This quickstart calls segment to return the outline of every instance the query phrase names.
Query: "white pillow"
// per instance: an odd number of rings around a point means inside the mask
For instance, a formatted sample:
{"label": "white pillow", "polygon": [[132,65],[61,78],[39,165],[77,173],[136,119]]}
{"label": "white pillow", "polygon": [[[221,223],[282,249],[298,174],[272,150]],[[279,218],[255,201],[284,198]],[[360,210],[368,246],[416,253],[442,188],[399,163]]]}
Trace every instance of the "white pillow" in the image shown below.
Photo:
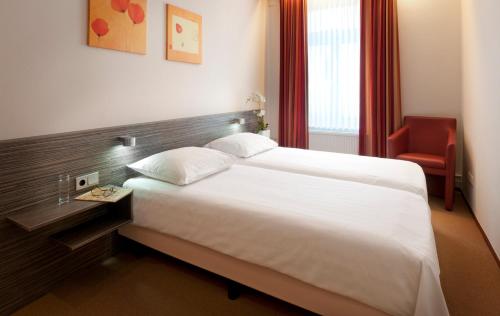
{"label": "white pillow", "polygon": [[278,146],[276,142],[264,136],[252,133],[239,133],[232,135],[217,139],[207,144],[205,147],[218,150],[242,158],[247,158],[262,152],[269,150]]}
{"label": "white pillow", "polygon": [[184,147],[163,152],[150,156],[127,166],[132,169],[146,176],[178,185],[185,185],[196,181],[229,168],[234,162],[234,157],[212,149],[196,147]]}

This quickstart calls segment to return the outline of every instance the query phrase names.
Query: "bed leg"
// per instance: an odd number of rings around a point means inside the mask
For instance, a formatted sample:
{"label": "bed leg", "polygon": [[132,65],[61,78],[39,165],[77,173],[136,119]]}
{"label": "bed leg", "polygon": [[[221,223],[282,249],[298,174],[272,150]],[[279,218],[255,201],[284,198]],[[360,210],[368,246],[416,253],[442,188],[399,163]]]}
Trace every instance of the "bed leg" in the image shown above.
{"label": "bed leg", "polygon": [[233,300],[235,300],[239,298],[241,293],[241,287],[238,283],[231,281],[229,281],[227,286],[228,290],[228,299]]}

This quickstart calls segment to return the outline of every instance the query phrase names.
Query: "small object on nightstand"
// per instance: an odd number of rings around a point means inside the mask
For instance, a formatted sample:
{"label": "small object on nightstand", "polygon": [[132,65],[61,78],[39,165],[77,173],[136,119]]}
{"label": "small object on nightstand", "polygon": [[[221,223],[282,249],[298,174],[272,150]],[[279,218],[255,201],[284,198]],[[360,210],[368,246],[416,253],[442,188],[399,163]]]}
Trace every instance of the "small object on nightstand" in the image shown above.
{"label": "small object on nightstand", "polygon": [[75,200],[86,201],[97,201],[104,202],[115,203],[132,192],[132,189],[128,189],[112,185],[108,185],[101,187],[97,187],[88,192],[81,195],[75,198]]}
{"label": "small object on nightstand", "polygon": [[59,193],[58,204],[61,205],[68,203],[69,203],[69,191],[70,179],[70,175],[59,175],[58,184],[58,191]]}

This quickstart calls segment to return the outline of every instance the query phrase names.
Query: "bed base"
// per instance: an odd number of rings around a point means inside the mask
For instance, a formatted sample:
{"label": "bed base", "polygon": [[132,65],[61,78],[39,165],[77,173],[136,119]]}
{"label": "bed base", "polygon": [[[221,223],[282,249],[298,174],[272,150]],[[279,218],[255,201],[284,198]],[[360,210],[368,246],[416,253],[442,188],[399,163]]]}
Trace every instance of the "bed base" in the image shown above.
{"label": "bed base", "polygon": [[[173,257],[234,281],[292,304],[322,315],[343,316],[347,315],[366,316],[387,316],[389,315],[367,305],[337,294],[319,288],[273,270],[238,259],[176,237],[133,225],[127,225],[119,230],[120,235]],[[239,295],[237,291],[228,292],[228,296],[233,297]]]}

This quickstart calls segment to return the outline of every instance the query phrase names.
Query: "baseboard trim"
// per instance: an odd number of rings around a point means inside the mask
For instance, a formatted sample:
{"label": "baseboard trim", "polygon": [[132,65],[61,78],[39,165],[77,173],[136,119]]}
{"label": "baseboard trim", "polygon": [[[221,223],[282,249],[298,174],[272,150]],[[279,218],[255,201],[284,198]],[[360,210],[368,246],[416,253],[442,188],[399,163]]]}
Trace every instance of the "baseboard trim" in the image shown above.
{"label": "baseboard trim", "polygon": [[483,237],[493,257],[494,257],[498,267],[500,268],[500,259],[498,255],[496,253],[492,245],[482,227],[476,217],[470,204],[466,197],[466,196],[461,188],[457,189],[457,191],[459,191],[462,196],[463,200],[464,200],[467,207],[473,218]]}

